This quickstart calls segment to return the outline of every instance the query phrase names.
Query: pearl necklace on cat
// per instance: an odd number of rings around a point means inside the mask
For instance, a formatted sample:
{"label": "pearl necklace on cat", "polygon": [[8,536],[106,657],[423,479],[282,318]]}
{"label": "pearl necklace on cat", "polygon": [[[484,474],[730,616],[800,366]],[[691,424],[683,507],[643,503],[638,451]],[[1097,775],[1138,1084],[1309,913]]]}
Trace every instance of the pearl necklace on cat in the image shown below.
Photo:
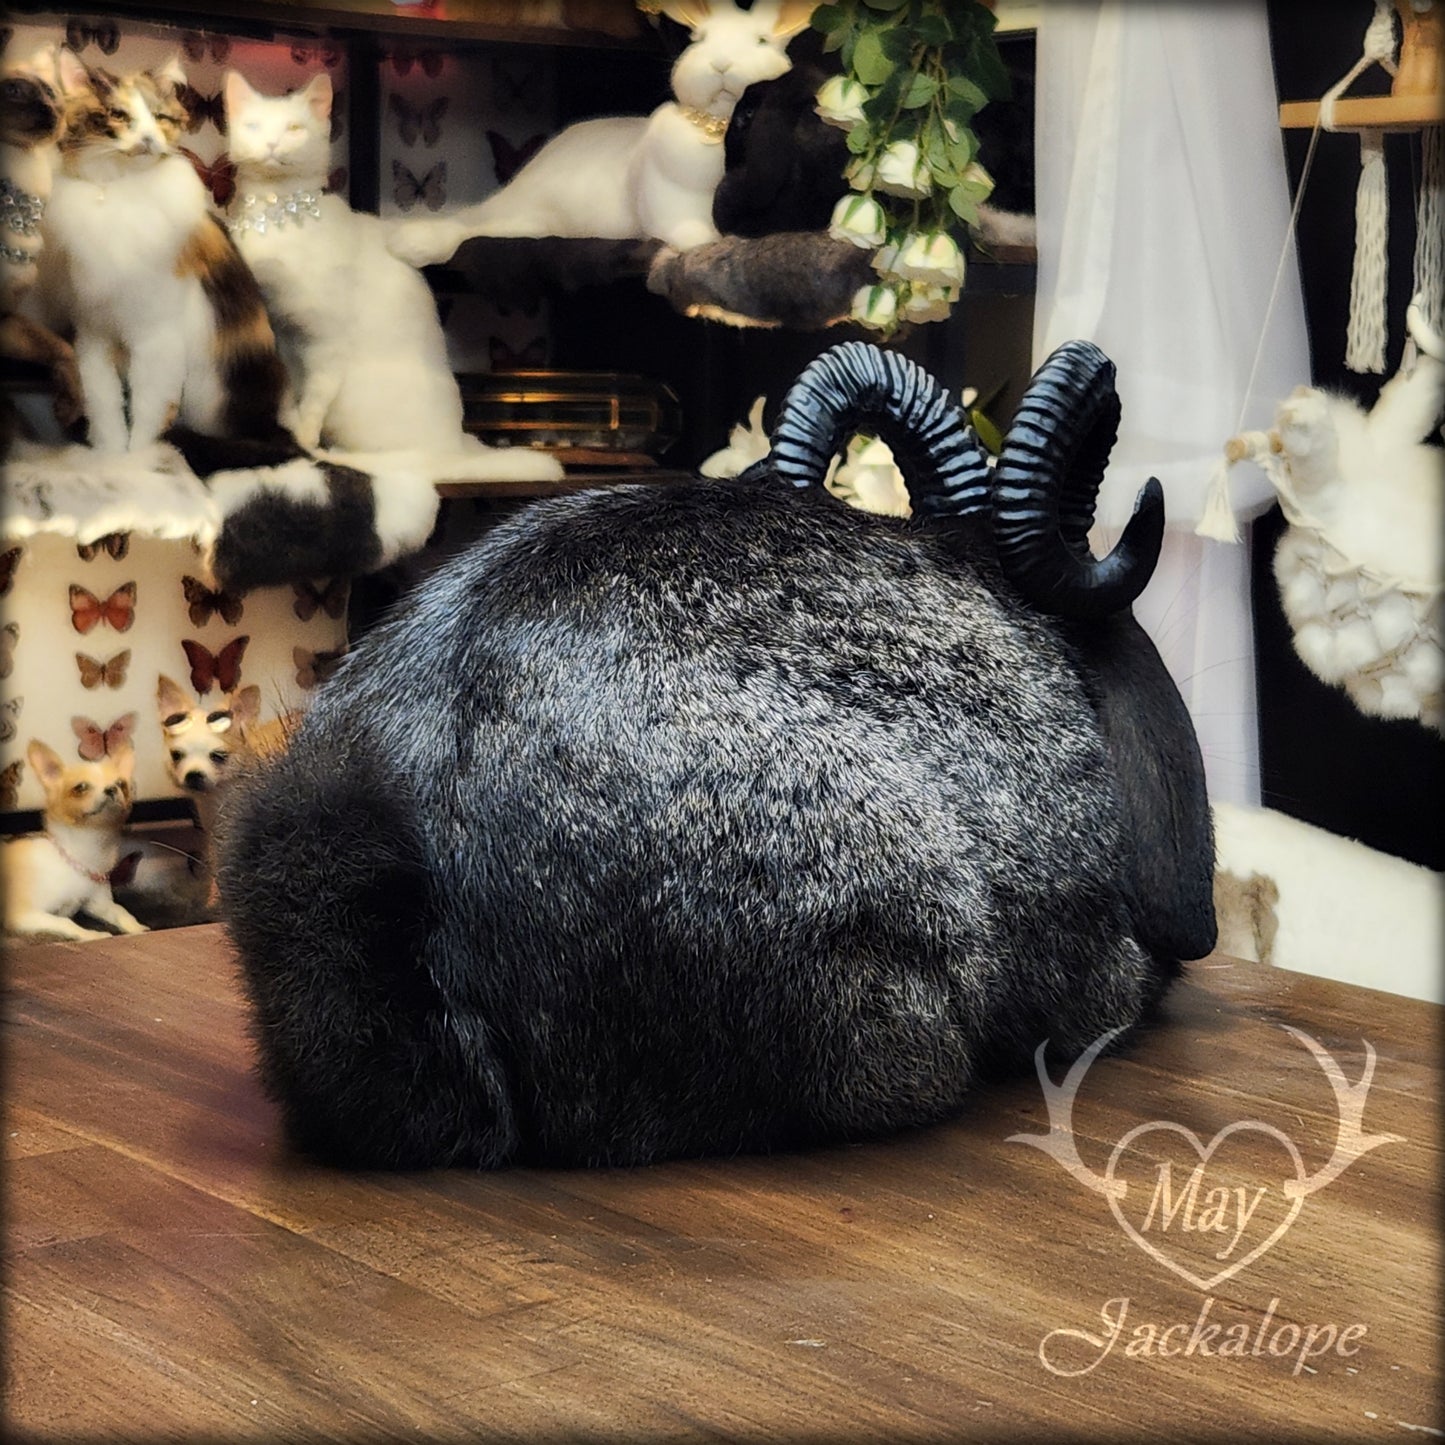
{"label": "pearl necklace on cat", "polygon": [[[23,238],[37,235],[45,208],[45,200],[20,188],[6,178],[0,176],[0,228]],[[24,264],[36,261],[35,252],[0,241],[0,257],[14,264]]]}
{"label": "pearl necklace on cat", "polygon": [[230,223],[235,231],[253,230],[258,234],[265,234],[270,228],[280,229],[289,224],[299,225],[307,218],[319,220],[323,217],[320,207],[321,192],[301,188],[284,197],[272,192],[264,195],[249,193],[240,198],[240,215]]}

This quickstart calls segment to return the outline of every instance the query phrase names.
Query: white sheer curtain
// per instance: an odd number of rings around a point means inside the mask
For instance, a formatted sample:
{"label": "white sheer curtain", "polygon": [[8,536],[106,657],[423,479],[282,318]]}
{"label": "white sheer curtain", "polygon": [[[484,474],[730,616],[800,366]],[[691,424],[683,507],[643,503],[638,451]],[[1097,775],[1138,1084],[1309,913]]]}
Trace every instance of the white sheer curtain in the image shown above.
{"label": "white sheer curtain", "polygon": [[[1182,689],[1203,745],[1212,797],[1249,804],[1260,801],[1247,547],[1203,540],[1192,534],[1224,442],[1241,427],[1267,427],[1277,401],[1310,376],[1297,266],[1290,247],[1267,329],[1266,317],[1288,231],[1289,199],[1263,0],[1238,0],[1208,5],[1110,0],[1050,1],[1039,15],[1036,124],[1039,260],[1034,339],[1035,363],[1071,337],[1093,340],[1116,362],[1124,418],[1098,507],[1099,545],[1108,544],[1131,513],[1137,490],[1151,474],[1163,482],[1170,524],[1158,573],[1135,610]],[[1262,474],[1242,464],[1232,478],[1233,502],[1242,521],[1263,508],[1272,495]]]}

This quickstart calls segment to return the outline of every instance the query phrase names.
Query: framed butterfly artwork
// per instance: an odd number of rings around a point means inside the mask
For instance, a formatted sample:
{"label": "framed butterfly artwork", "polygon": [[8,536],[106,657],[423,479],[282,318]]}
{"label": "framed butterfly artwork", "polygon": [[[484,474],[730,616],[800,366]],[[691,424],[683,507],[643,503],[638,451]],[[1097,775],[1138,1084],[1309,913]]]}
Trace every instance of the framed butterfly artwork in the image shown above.
{"label": "framed butterfly artwork", "polygon": [[104,554],[115,560],[122,560],[129,554],[130,534],[126,532],[112,532],[87,543],[76,543],[77,556],[83,561],[90,561]]}
{"label": "framed butterfly artwork", "polygon": [[185,130],[193,135],[208,122],[222,135],[226,134],[227,124],[223,94],[219,91],[209,95],[203,93],[188,83],[182,83],[177,90],[177,95],[187,115]]}
{"label": "framed butterfly artwork", "polygon": [[19,717],[24,707],[24,697],[11,697],[0,703],[0,743],[7,743],[13,741],[17,735]]}
{"label": "framed butterfly artwork", "polygon": [[19,623],[12,621],[6,623],[0,630],[0,679],[8,678],[14,670],[14,653],[19,640],[20,632]]}
{"label": "framed butterfly artwork", "polygon": [[15,811],[19,800],[19,787],[23,772],[23,761],[16,759],[0,770],[0,811]]}
{"label": "framed butterfly artwork", "polygon": [[447,162],[439,161],[420,178],[400,161],[392,160],[393,198],[403,212],[411,212],[420,201],[430,210],[438,210],[445,204],[447,196]]}
{"label": "framed butterfly artwork", "polygon": [[119,28],[115,21],[107,19],[93,20],[70,19],[66,26],[66,47],[78,55],[82,54],[88,46],[93,45],[106,56],[114,55],[120,44],[121,36]]}
{"label": "framed butterfly artwork", "polygon": [[308,622],[321,609],[329,618],[338,619],[345,615],[349,594],[349,582],[344,579],[334,579],[321,588],[308,581],[293,583],[293,611],[298,620]]}
{"label": "framed butterfly artwork", "polygon": [[78,740],[78,753],[81,758],[88,761],[97,761],[106,756],[114,756],[127,745],[131,743],[137,719],[136,712],[129,712],[117,718],[105,728],[88,718],[81,716],[72,717],[71,726]]}
{"label": "framed butterfly artwork", "polygon": [[120,632],[128,631],[134,623],[137,593],[137,583],[127,582],[103,599],[82,586],[70,584],[69,597],[72,625],[75,631],[85,636],[102,624]]}
{"label": "framed butterfly artwork", "polygon": [[132,654],[130,649],[125,649],[103,661],[84,653],[76,652],[75,657],[81,683],[84,688],[91,690],[103,687],[117,689],[125,684]]}
{"label": "framed butterfly artwork", "polygon": [[236,186],[236,167],[227,152],[222,152],[209,162],[205,161],[195,152],[184,146],[177,146],[177,150],[186,156],[211,195],[214,205],[223,211],[234,197]]}
{"label": "framed butterfly artwork", "polygon": [[17,568],[25,550],[17,546],[0,553],[0,597],[7,596],[12,588]]}
{"label": "framed butterfly artwork", "polygon": [[195,627],[205,627],[215,615],[227,624],[233,626],[241,620],[244,610],[244,600],[239,594],[213,590],[196,578],[188,574],[182,576],[182,588],[190,620]]}
{"label": "framed butterfly artwork", "polygon": [[217,686],[222,693],[232,693],[240,684],[242,659],[250,639],[248,635],[242,635],[231,640],[214,653],[203,644],[193,639],[183,639],[181,643],[188,662],[192,687],[198,696],[204,696]]}
{"label": "framed butterfly artwork", "polygon": [[392,92],[387,106],[396,121],[398,137],[403,145],[409,148],[416,146],[419,140],[424,147],[434,148],[441,138],[441,122],[450,104],[450,97],[445,95],[437,97],[424,104],[413,104],[398,92]]}
{"label": "framed butterfly artwork", "polygon": [[292,650],[296,669],[296,683],[304,690],[311,690],[334,674],[346,652],[345,648],[320,651],[314,651],[297,646]]}
{"label": "framed butterfly artwork", "polygon": [[206,32],[188,31],[181,37],[181,46],[186,59],[193,64],[200,64],[208,61],[220,65],[226,64],[230,56],[231,48],[230,36]]}
{"label": "framed butterfly artwork", "polygon": [[515,146],[506,136],[492,130],[486,130],[486,136],[492,153],[496,180],[501,185],[508,183],[516,174],[540,149],[547,139],[546,134],[538,134]]}

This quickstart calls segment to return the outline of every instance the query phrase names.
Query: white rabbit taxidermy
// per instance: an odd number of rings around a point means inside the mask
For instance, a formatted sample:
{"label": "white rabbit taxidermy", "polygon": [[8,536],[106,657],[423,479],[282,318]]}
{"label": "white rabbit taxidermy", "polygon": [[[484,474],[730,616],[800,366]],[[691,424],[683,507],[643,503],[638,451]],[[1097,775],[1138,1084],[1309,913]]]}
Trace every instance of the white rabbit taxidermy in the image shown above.
{"label": "white rabbit taxidermy", "polygon": [[814,5],[804,0],[757,0],[750,11],[741,10],[730,0],[665,0],[656,8],[691,30],[691,42],[672,67],[673,100],[660,105],[650,116],[598,118],[572,124],[550,140],[508,184],[477,204],[447,216],[402,222],[393,229],[388,243],[393,253],[417,267],[448,260],[462,241],[474,236],[551,236],[626,239],[656,238],[681,251],[719,238],[712,219],[713,194],[724,173],[723,139],[734,105],[750,83],[776,78],[790,69],[785,42],[806,26]]}
{"label": "white rabbit taxidermy", "polygon": [[1425,442],[1445,411],[1445,345],[1412,304],[1408,324],[1419,354],[1385,385],[1368,413],[1351,398],[1301,386],[1277,408],[1275,429],[1233,438],[1225,456],[1256,459],[1271,479],[1290,524],[1276,550],[1274,570],[1298,655],[1321,680],[1344,688],[1362,712],[1388,718],[1412,718],[1443,732],[1442,693],[1445,671],[1441,629],[1442,563],[1441,525],[1445,517],[1445,452]]}

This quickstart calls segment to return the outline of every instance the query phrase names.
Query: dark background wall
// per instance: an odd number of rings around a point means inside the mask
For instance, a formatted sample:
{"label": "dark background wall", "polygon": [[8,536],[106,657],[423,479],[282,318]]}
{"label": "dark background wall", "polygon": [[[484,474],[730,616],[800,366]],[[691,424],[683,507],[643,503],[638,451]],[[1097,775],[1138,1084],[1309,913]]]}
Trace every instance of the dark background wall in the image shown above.
{"label": "dark background wall", "polygon": [[[1285,522],[1276,507],[1254,529],[1252,568],[1256,638],[1263,802],[1292,815],[1435,869],[1445,868],[1445,832],[1441,826],[1445,779],[1445,742],[1417,723],[1366,718],[1343,692],[1319,682],[1297,659],[1270,564]],[[1312,382],[1371,404],[1385,378],[1350,373],[1343,362],[1354,239],[1354,197],[1359,174],[1359,140],[1348,134],[1319,135],[1296,231],[1310,341]],[[1366,4],[1321,4],[1316,0],[1268,0],[1270,26],[1278,93],[1282,100],[1316,99],[1348,70],[1358,56],[1371,8]],[[1420,173],[1419,136],[1391,135],[1386,140],[1390,214],[1387,377],[1399,362],[1413,273],[1415,189]],[[1284,132],[1292,190],[1300,185],[1310,132]],[[1378,68],[1351,88],[1352,95],[1388,91],[1389,79]]]}

